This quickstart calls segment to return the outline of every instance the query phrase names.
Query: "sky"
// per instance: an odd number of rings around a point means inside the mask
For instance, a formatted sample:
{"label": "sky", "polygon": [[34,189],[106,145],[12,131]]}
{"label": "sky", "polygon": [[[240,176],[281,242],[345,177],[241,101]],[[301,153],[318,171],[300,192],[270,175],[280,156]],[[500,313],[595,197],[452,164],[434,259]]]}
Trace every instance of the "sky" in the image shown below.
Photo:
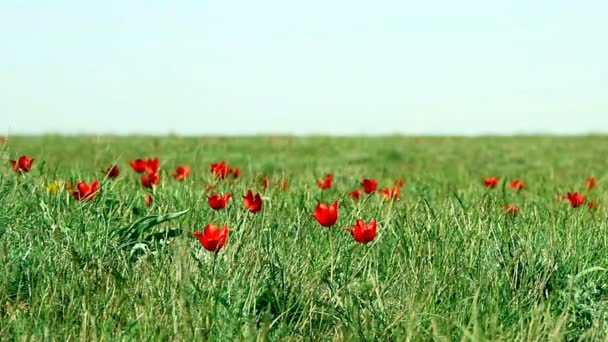
{"label": "sky", "polygon": [[176,134],[202,135],[273,134],[334,134],[338,135],[379,134],[569,134],[608,133],[608,1],[536,0],[387,1],[328,0],[184,1],[135,0],[81,1],[51,0],[0,0],[0,135],[54,133],[77,134]]}

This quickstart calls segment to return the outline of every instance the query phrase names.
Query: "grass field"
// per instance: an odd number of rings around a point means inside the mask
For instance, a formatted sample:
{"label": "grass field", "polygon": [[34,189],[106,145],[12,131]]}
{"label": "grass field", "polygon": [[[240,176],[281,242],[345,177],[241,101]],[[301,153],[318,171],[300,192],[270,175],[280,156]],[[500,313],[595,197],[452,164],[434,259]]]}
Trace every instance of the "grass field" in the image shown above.
{"label": "grass field", "polygon": [[[439,340],[606,340],[608,336],[608,232],[607,215],[608,137],[360,138],[294,138],[66,137],[46,136],[42,137],[11,137],[0,148],[0,283],[0,340],[205,340]],[[154,204],[144,205],[145,190],[128,161],[146,157],[161,158],[161,182],[153,191]],[[353,201],[347,192],[359,187],[363,177],[378,179],[381,189],[404,177],[400,200],[386,200],[377,192]],[[206,251],[192,233],[211,223],[230,226],[227,243],[217,254]],[[359,244],[345,229],[359,218],[378,221],[378,236],[369,244]],[[96,180],[102,184],[93,201],[76,201],[62,183]],[[311,215],[319,201],[330,203],[340,200],[338,223],[325,229]],[[222,160],[243,170],[239,179],[218,180],[210,171],[210,164]],[[154,226],[140,221],[141,234],[125,234],[127,226],[147,216],[184,212],[189,212]],[[578,190],[600,205],[574,208],[555,196]],[[248,188],[262,194],[263,209],[254,215],[245,209],[242,196]],[[8,161],[23,154],[36,158],[30,173],[14,173]],[[215,211],[206,202],[211,191],[233,193],[227,208]],[[170,177],[178,164],[191,165],[191,176],[181,183]],[[327,173],[336,175],[331,189],[321,191],[315,183]],[[120,166],[120,176],[115,180],[105,179],[101,170],[113,164]],[[510,189],[508,182],[519,177],[527,184],[521,192]],[[498,187],[484,188],[483,177],[500,176]],[[516,216],[502,212],[504,204],[518,204],[521,212]],[[588,190],[584,184],[589,176],[597,177],[597,187]],[[271,185],[264,190],[259,179],[269,176]],[[286,191],[276,185],[285,180],[290,183]]]}

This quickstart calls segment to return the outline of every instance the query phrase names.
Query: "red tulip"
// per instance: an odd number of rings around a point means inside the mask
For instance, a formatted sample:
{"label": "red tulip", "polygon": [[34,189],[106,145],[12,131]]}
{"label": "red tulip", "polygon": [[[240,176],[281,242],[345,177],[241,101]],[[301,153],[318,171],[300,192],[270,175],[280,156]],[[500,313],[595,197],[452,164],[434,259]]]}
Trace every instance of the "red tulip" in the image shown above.
{"label": "red tulip", "polygon": [[215,193],[208,197],[208,202],[211,208],[218,210],[225,208],[232,196],[231,194],[227,193],[223,195],[219,195],[218,193]]}
{"label": "red tulip", "polygon": [[227,240],[228,236],[229,229],[228,225],[218,229],[217,225],[209,224],[204,228],[203,232],[193,232],[205,249],[211,252],[217,252],[221,250],[224,246]]}
{"label": "red tulip", "polygon": [[228,174],[232,174],[235,179],[240,177],[241,173],[241,169],[239,168],[233,168],[229,167],[228,170]]}
{"label": "red tulip", "polygon": [[389,187],[382,189],[381,188],[380,192],[383,197],[388,200],[392,200],[399,199],[401,194],[401,190],[400,187],[396,187],[392,188]]}
{"label": "red tulip", "polygon": [[352,199],[356,200],[360,199],[361,195],[362,195],[362,191],[360,189],[356,189],[354,190],[349,192],[349,196],[350,195]]}
{"label": "red tulip", "polygon": [[181,181],[185,180],[189,175],[190,173],[190,168],[189,166],[185,166],[179,165],[181,166],[177,166],[176,170],[172,175],[176,180]]}
{"label": "red tulip", "polygon": [[144,200],[144,204],[149,207],[150,206],[153,204],[153,197],[150,193],[146,193],[145,196]]}
{"label": "red tulip", "polygon": [[516,204],[508,204],[503,206],[503,212],[507,214],[515,215],[515,216],[519,214],[519,206]]}
{"label": "red tulip", "polygon": [[520,191],[524,189],[525,185],[525,183],[519,179],[517,179],[510,182],[510,188],[516,190]]}
{"label": "red tulip", "polygon": [[577,192],[568,192],[567,194],[567,198],[570,203],[571,207],[575,208],[579,207],[585,203],[585,195]]}
{"label": "red tulip", "polygon": [[498,177],[488,177],[484,178],[484,185],[488,188],[494,188],[497,186],[499,179]]}
{"label": "red tulip", "polygon": [[156,173],[150,173],[143,175],[141,178],[141,184],[146,188],[152,188],[160,183],[160,174]]}
{"label": "red tulip", "polygon": [[287,190],[288,188],[288,184],[289,186],[288,180],[282,180],[282,181],[279,185],[279,187],[283,190]]}
{"label": "red tulip", "polygon": [[591,201],[587,203],[587,207],[590,209],[593,209],[598,207],[599,205],[599,203],[595,201]]}
{"label": "red tulip", "polygon": [[587,189],[591,190],[592,189],[597,185],[597,181],[595,177],[592,176],[587,179],[586,184]]}
{"label": "red tulip", "polygon": [[263,177],[260,181],[261,185],[263,189],[267,189],[270,185],[271,181],[270,182],[270,178],[266,177]]}
{"label": "red tulip", "polygon": [[322,179],[318,179],[317,181],[317,185],[323,190],[325,190],[331,188],[333,180],[333,174],[329,173]]}
{"label": "red tulip", "polygon": [[366,193],[369,194],[375,191],[376,191],[378,185],[378,181],[374,179],[363,179],[361,183],[361,185]]}
{"label": "red tulip", "polygon": [[13,170],[18,173],[25,173],[29,172],[35,159],[27,156],[26,155],[22,155],[16,160],[10,160],[11,165]]}
{"label": "red tulip", "polygon": [[150,158],[146,159],[137,159],[130,161],[130,165],[133,169],[135,171],[138,173],[144,173],[142,172],[151,173],[157,173],[159,166],[160,162],[158,158]]}
{"label": "red tulip", "polygon": [[246,195],[243,196],[244,202],[245,207],[252,213],[256,213],[260,211],[262,207],[262,200],[260,195],[255,193],[255,197],[251,190],[247,190]]}
{"label": "red tulip", "polygon": [[116,179],[119,175],[120,171],[118,166],[116,165],[112,165],[112,166],[102,171],[105,175],[108,178],[112,179]]}
{"label": "red tulip", "polygon": [[81,182],[77,184],[77,190],[72,189],[70,191],[76,200],[85,200],[92,201],[100,187],[99,181],[95,180],[89,184],[85,182]]}
{"label": "red tulip", "polygon": [[406,183],[405,179],[395,179],[394,182],[393,181],[395,187],[403,187],[405,184]]}
{"label": "red tulip", "polygon": [[220,161],[220,162],[213,163],[210,167],[210,171],[218,177],[218,178],[223,179],[227,176],[228,172],[228,167],[226,162],[224,161]]}
{"label": "red tulip", "polygon": [[360,243],[365,244],[372,241],[376,237],[377,233],[377,224],[376,220],[372,220],[368,223],[361,219],[357,219],[356,223],[351,227],[345,229],[350,232],[355,240]]}
{"label": "red tulip", "polygon": [[336,222],[338,218],[338,210],[339,202],[337,201],[330,205],[323,203],[318,203],[312,216],[324,227],[329,227],[333,226]]}

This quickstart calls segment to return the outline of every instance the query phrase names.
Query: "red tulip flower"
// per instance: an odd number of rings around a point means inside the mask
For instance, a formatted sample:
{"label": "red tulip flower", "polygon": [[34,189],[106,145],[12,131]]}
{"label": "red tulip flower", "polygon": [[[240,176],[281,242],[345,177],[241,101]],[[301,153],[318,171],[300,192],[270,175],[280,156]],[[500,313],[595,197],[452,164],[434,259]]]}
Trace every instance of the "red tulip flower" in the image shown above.
{"label": "red tulip flower", "polygon": [[241,169],[239,168],[233,168],[229,167],[228,170],[228,174],[232,174],[235,179],[240,177],[241,173]]}
{"label": "red tulip flower", "polygon": [[89,184],[85,182],[81,182],[77,184],[77,189],[70,190],[75,199],[80,201],[85,200],[92,201],[100,187],[99,181],[95,180]]}
{"label": "red tulip flower", "polygon": [[333,226],[336,222],[338,217],[338,210],[339,202],[337,201],[330,205],[323,203],[318,203],[312,216],[324,227],[329,227]]}
{"label": "red tulip flower", "polygon": [[499,179],[498,177],[488,177],[484,178],[484,186],[488,188],[494,188],[497,186]]}
{"label": "red tulip flower", "polygon": [[381,189],[380,192],[383,197],[384,198],[388,200],[394,200],[399,199],[401,194],[401,190],[400,187],[396,187],[392,188],[388,187],[387,188]]}
{"label": "red tulip flower", "polygon": [[153,204],[153,197],[150,193],[146,193],[145,196],[144,200],[144,204],[149,207],[150,206]]}
{"label": "red tulip flower", "polygon": [[376,220],[372,220],[368,223],[361,219],[357,219],[357,222],[351,227],[345,229],[350,232],[355,240],[360,243],[365,244],[371,242],[377,235],[377,224]]}
{"label": "red tulip flower", "polygon": [[595,201],[591,201],[587,203],[587,207],[590,209],[593,209],[598,207],[599,205],[599,203]]}
{"label": "red tulip flower", "polygon": [[142,186],[146,188],[152,188],[160,183],[160,174],[156,173],[149,173],[144,175],[140,178]]}
{"label": "red tulip flower", "polygon": [[208,197],[208,202],[211,208],[215,210],[219,210],[225,208],[227,205],[232,196],[231,194],[227,193],[223,195],[217,194],[219,193],[215,193]]}
{"label": "red tulip flower", "polygon": [[329,173],[322,179],[317,180],[317,185],[323,190],[325,190],[331,188],[333,180],[333,174]]}
{"label": "red tulip flower", "polygon": [[190,173],[190,168],[189,166],[185,166],[179,165],[181,166],[177,166],[176,170],[172,175],[176,180],[181,181],[185,180],[189,175]]}
{"label": "red tulip flower", "polygon": [[510,188],[516,190],[520,191],[524,189],[525,185],[525,183],[519,179],[517,179],[510,182]]}
{"label": "red tulip flower", "polygon": [[203,232],[192,232],[198,239],[205,249],[211,252],[218,252],[224,247],[228,237],[229,228],[228,226],[224,226],[220,228],[213,224],[209,224],[204,228]]}
{"label": "red tulip flower", "polygon": [[246,195],[243,196],[244,205],[250,212],[255,213],[256,213],[260,211],[262,207],[262,200],[260,195],[255,193],[255,197],[251,190],[247,190]]}
{"label": "red tulip flower", "polygon": [[270,178],[266,177],[263,177],[260,181],[262,188],[266,190],[269,187],[271,182]]}
{"label": "red tulip flower", "polygon": [[212,173],[221,179],[225,179],[229,172],[229,168],[226,162],[225,161],[222,161],[211,164],[210,169],[211,173]]}
{"label": "red tulip flower", "polygon": [[587,189],[591,190],[592,189],[597,185],[597,181],[595,177],[589,177],[586,182],[586,185]]}
{"label": "red tulip flower", "polygon": [[21,155],[17,160],[10,160],[11,165],[13,170],[18,173],[25,173],[29,172],[35,159],[25,155]]}
{"label": "red tulip flower", "polygon": [[151,173],[157,173],[157,172],[159,168],[160,162],[158,158],[150,158],[148,159],[138,159],[130,161],[130,165],[133,169],[135,171],[138,173],[144,173],[142,172]]}
{"label": "red tulip flower", "polygon": [[394,182],[393,181],[395,187],[402,187],[404,186],[406,182],[405,183],[405,179],[401,179],[403,178],[399,179],[395,179]]}
{"label": "red tulip flower", "polygon": [[362,190],[358,189],[356,189],[354,190],[349,192],[349,196],[350,195],[352,199],[356,200],[360,199],[360,198],[362,194]]}
{"label": "red tulip flower", "polygon": [[503,211],[505,214],[518,215],[519,213],[519,206],[516,204],[508,204],[503,206]]}
{"label": "red tulip flower", "polygon": [[115,179],[119,176],[120,172],[120,170],[118,166],[116,165],[112,165],[112,166],[102,171],[105,175],[106,177],[111,179]]}
{"label": "red tulip flower", "polygon": [[575,208],[579,207],[585,203],[585,195],[577,192],[568,192],[567,194],[567,198],[570,203],[571,207]]}
{"label": "red tulip flower", "polygon": [[283,180],[279,185],[279,187],[283,190],[287,190],[289,185],[289,184],[288,180]]}
{"label": "red tulip flower", "polygon": [[369,194],[375,191],[376,191],[378,185],[378,181],[374,179],[363,179],[361,183],[361,185],[366,193]]}

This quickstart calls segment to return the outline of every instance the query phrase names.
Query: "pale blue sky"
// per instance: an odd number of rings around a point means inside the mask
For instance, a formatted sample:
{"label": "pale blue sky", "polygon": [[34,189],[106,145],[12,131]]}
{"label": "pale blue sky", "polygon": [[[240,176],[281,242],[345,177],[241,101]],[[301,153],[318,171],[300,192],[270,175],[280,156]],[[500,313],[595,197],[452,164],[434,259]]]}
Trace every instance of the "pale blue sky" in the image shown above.
{"label": "pale blue sky", "polygon": [[130,1],[0,0],[0,134],[55,132],[118,133],[250,134],[254,133],[339,134],[380,133],[441,134],[516,133],[520,132],[567,133],[608,132],[608,1],[564,0],[359,1],[353,0],[257,1]]}

